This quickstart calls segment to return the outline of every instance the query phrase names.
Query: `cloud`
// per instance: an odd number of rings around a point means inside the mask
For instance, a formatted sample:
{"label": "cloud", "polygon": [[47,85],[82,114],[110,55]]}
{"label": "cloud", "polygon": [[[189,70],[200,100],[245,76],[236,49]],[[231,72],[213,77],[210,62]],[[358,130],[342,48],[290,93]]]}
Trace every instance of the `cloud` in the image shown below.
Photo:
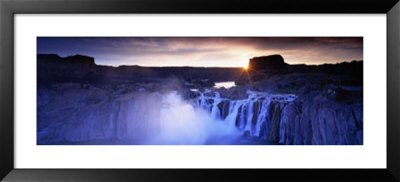
{"label": "cloud", "polygon": [[272,54],[281,54],[288,63],[303,63],[310,64],[333,63],[355,59],[362,59],[363,49],[363,41],[362,37],[38,37],[38,53],[55,53],[64,56],[76,54],[84,54],[95,57],[98,64],[115,65],[133,65],[135,64],[147,66],[235,66],[245,65],[250,57]]}

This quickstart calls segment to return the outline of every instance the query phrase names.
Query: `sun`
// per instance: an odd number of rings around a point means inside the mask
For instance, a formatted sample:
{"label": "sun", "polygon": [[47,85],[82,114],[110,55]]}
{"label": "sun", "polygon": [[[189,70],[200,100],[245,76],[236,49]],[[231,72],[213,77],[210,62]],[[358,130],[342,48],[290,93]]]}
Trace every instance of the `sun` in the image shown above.
{"label": "sun", "polygon": [[248,65],[244,65],[242,68],[246,71],[248,70]]}

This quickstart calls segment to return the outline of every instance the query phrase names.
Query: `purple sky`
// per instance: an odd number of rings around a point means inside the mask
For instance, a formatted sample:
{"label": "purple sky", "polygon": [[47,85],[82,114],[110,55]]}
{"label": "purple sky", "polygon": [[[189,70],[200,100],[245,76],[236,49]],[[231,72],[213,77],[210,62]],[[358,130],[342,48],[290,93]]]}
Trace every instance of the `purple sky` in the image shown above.
{"label": "purple sky", "polygon": [[87,55],[95,58],[96,64],[117,66],[122,65],[163,66],[180,66],[231,67],[240,67],[247,66],[249,59],[253,57],[262,56],[273,54],[278,54],[282,55],[287,63],[292,64],[312,64],[335,63],[339,62],[363,59],[363,37],[37,37],[37,53],[46,53],[57,54],[61,56],[66,56],[78,54]]}

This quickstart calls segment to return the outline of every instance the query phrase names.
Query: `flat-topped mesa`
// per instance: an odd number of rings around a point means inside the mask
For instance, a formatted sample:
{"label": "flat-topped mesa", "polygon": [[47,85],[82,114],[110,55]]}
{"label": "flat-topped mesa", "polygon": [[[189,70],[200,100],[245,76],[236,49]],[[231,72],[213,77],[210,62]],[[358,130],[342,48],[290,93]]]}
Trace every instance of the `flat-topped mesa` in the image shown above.
{"label": "flat-topped mesa", "polygon": [[69,56],[65,58],[66,60],[67,61],[78,64],[90,66],[96,65],[93,57],[86,56],[82,55],[75,55],[73,56]]}
{"label": "flat-topped mesa", "polygon": [[61,57],[56,54],[38,54],[37,57],[37,59],[39,63],[41,62],[46,63],[44,62],[51,63],[67,63],[81,65],[90,66],[94,66],[96,65],[93,57],[86,56],[82,55],[77,55],[65,57]]}
{"label": "flat-topped mesa", "polygon": [[249,65],[249,69],[252,70],[262,70],[266,69],[283,67],[288,65],[289,64],[285,63],[283,57],[280,55],[270,55],[268,56],[255,57],[251,59],[250,60]]}

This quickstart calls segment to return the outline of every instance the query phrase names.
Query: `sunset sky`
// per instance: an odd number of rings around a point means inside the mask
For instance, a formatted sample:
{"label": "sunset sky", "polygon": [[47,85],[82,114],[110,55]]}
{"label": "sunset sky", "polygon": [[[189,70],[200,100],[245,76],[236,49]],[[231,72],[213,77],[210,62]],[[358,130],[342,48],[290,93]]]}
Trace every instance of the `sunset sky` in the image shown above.
{"label": "sunset sky", "polygon": [[363,59],[363,37],[299,37],[37,37],[37,53],[53,54],[57,54],[63,57],[78,54],[94,57],[96,64],[117,66],[122,65],[163,66],[187,66],[222,67],[243,67],[247,66],[249,59],[255,57],[276,54],[282,55],[287,63],[292,64],[312,64],[335,63],[339,62]]}

